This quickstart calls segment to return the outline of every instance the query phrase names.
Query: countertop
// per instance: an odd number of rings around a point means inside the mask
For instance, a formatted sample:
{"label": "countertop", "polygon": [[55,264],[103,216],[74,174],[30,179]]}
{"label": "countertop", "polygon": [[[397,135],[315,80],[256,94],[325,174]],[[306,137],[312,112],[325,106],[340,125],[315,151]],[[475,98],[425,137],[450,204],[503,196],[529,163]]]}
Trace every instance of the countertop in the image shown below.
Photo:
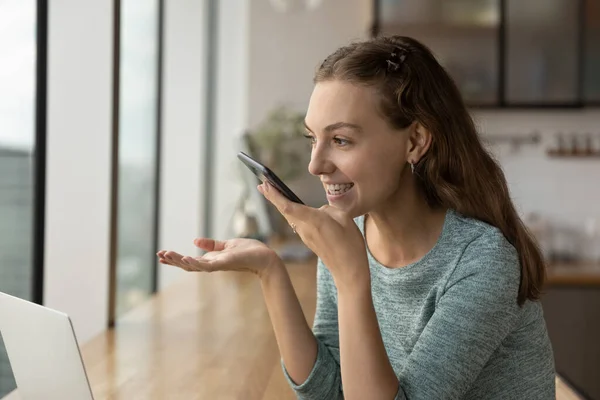
{"label": "countertop", "polygon": [[550,263],[548,269],[548,274],[547,285],[554,285],[585,286],[592,287],[600,287],[600,264],[586,263],[556,263],[554,264]]}

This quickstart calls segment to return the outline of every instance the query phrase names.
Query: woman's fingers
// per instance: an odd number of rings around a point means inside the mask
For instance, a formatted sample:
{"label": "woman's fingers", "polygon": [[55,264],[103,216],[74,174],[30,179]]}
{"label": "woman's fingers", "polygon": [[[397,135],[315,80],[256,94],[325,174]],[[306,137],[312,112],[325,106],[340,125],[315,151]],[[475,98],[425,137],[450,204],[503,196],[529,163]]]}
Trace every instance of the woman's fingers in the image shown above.
{"label": "woman's fingers", "polygon": [[301,215],[295,215],[297,214],[301,214],[302,205],[293,202],[289,200],[275,188],[268,183],[269,182],[264,182],[261,187],[262,187],[261,193],[273,204],[284,217],[301,217]]}
{"label": "woman's fingers", "polygon": [[293,222],[296,228],[297,228],[304,223],[310,221],[314,211],[311,207],[293,202],[288,199],[275,188],[267,182],[264,182],[260,187],[259,191],[264,195],[267,200],[271,202],[286,219],[291,226]]}
{"label": "woman's fingers", "polygon": [[194,241],[194,245],[197,247],[202,249],[206,251],[220,251],[224,249],[225,247],[225,242],[212,239],[208,238],[196,238]]}
{"label": "woman's fingers", "polygon": [[211,252],[207,253],[202,257],[197,258],[189,256],[184,256],[178,253],[171,251],[160,251],[157,253],[160,263],[178,267],[187,271],[198,271],[211,272],[222,269],[226,269],[226,262],[225,264],[221,261],[217,259],[218,252]]}
{"label": "woman's fingers", "polygon": [[156,253],[159,258],[159,262],[163,264],[169,265],[173,265],[172,262],[165,258],[165,254],[168,252],[164,250],[162,250]]}
{"label": "woman's fingers", "polygon": [[171,265],[180,267],[185,269],[185,265],[184,264],[183,265],[181,259],[182,261],[183,256],[175,252],[171,251],[166,251],[163,256],[166,261]]}
{"label": "woman's fingers", "polygon": [[190,266],[183,261],[185,257],[175,252],[169,251],[162,252],[163,256],[159,261],[164,264],[175,266],[188,271],[190,270]]}

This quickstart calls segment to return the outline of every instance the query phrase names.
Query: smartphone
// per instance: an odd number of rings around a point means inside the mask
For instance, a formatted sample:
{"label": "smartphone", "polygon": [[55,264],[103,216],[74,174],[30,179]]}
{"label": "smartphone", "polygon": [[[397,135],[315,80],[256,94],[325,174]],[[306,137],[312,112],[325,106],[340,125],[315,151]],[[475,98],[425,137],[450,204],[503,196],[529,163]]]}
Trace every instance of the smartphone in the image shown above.
{"label": "smartphone", "polygon": [[288,200],[305,205],[296,194],[284,184],[282,180],[277,177],[271,170],[243,152],[238,152],[237,157],[263,182],[268,181],[271,185],[281,192]]}

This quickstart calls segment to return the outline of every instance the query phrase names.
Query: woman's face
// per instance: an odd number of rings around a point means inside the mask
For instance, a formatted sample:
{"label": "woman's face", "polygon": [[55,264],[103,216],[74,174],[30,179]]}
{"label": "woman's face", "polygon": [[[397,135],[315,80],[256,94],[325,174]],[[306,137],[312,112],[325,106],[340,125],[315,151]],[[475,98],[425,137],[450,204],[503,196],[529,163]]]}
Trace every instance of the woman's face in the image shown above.
{"label": "woman's face", "polygon": [[380,207],[393,197],[399,191],[402,174],[406,171],[409,140],[408,130],[397,130],[389,126],[377,109],[378,96],[374,89],[337,81],[329,81],[316,84],[312,94],[305,121],[309,138],[312,144],[311,161],[309,165],[310,173],[321,178],[329,204],[347,212],[353,217],[365,214]]}

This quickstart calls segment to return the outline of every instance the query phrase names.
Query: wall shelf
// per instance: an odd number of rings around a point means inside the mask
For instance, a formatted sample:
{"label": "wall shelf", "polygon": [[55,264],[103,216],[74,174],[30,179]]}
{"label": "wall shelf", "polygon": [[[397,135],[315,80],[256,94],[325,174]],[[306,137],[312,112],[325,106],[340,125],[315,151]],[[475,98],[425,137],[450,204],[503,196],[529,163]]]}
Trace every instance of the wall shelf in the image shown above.
{"label": "wall shelf", "polygon": [[559,152],[555,150],[551,150],[547,151],[547,156],[554,158],[569,158],[574,159],[572,158],[587,159],[600,159],[600,151],[592,152],[594,153],[565,153]]}

